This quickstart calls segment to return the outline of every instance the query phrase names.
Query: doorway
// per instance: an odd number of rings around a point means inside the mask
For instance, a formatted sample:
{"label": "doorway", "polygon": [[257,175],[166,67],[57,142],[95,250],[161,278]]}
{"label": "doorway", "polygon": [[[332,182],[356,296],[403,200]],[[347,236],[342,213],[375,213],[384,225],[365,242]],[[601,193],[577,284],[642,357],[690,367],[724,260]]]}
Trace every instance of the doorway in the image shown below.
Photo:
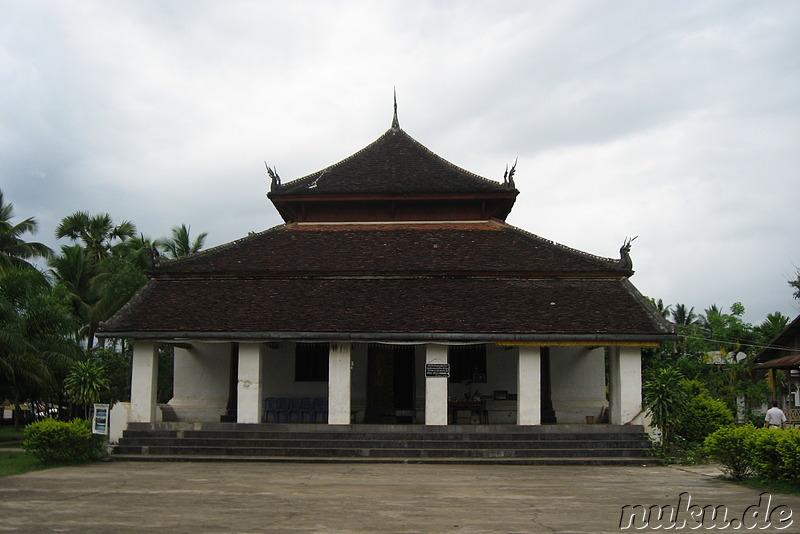
{"label": "doorway", "polygon": [[367,401],[364,421],[369,424],[411,424],[415,422],[415,347],[406,345],[381,345],[376,344],[368,346],[367,376]]}

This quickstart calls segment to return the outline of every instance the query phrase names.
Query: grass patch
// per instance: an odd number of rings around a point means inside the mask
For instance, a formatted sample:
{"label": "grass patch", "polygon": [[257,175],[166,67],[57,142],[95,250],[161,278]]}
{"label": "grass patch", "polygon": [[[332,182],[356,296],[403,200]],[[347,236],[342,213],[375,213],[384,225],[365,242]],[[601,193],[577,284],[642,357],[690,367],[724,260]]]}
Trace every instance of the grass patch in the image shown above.
{"label": "grass patch", "polygon": [[748,478],[739,483],[762,492],[779,493],[796,496],[800,496],[800,486],[781,481],[767,481],[755,478]]}
{"label": "grass patch", "polygon": [[21,429],[17,431],[13,426],[4,426],[0,426],[0,451],[4,448],[19,448],[24,440],[24,431]]}
{"label": "grass patch", "polygon": [[22,451],[12,451],[6,449],[20,448],[25,438],[23,430],[16,431],[13,426],[2,425],[0,428],[0,477],[16,475],[57,467],[61,467],[68,464],[45,464],[29,453]]}
{"label": "grass patch", "polygon": [[24,432],[22,428],[19,430],[15,430],[13,425],[0,425],[0,445],[3,445],[9,443],[17,444],[22,442],[24,439]]}
{"label": "grass patch", "polygon": [[33,456],[23,452],[13,452],[0,450],[0,477],[23,474],[29,472],[36,471],[59,466],[49,465],[45,465]]}

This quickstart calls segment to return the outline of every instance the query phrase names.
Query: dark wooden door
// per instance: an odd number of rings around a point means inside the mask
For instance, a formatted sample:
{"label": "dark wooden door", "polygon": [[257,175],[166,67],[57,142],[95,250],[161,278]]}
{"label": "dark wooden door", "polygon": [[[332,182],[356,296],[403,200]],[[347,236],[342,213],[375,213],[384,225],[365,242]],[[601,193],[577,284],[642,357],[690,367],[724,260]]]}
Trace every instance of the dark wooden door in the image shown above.
{"label": "dark wooden door", "polygon": [[415,351],[413,346],[391,345],[376,345],[369,346],[368,353],[367,392],[367,402],[365,419],[367,423],[379,424],[414,423],[415,395]]}

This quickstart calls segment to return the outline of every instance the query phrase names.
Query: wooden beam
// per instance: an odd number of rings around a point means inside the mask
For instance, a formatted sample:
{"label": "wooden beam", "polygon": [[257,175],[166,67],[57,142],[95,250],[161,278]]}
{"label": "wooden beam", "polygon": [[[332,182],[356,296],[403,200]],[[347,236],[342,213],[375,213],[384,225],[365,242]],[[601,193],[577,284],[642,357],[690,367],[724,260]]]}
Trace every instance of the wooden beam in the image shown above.
{"label": "wooden beam", "polygon": [[618,346],[641,347],[653,348],[659,346],[660,342],[644,341],[614,341],[600,342],[596,340],[588,341],[500,341],[496,343],[499,346],[589,346],[595,347],[606,346]]}

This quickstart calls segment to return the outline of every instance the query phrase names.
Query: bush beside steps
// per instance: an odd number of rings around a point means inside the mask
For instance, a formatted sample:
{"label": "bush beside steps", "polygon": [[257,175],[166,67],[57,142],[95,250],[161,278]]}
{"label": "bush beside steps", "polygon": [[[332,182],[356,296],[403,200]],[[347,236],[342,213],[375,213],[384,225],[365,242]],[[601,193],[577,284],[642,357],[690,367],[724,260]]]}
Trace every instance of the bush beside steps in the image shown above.
{"label": "bush beside steps", "polygon": [[27,425],[24,431],[26,437],[21,447],[46,464],[68,464],[83,463],[101,459],[106,455],[105,446],[106,437],[93,434],[90,421],[79,419],[66,422],[50,418]]}

